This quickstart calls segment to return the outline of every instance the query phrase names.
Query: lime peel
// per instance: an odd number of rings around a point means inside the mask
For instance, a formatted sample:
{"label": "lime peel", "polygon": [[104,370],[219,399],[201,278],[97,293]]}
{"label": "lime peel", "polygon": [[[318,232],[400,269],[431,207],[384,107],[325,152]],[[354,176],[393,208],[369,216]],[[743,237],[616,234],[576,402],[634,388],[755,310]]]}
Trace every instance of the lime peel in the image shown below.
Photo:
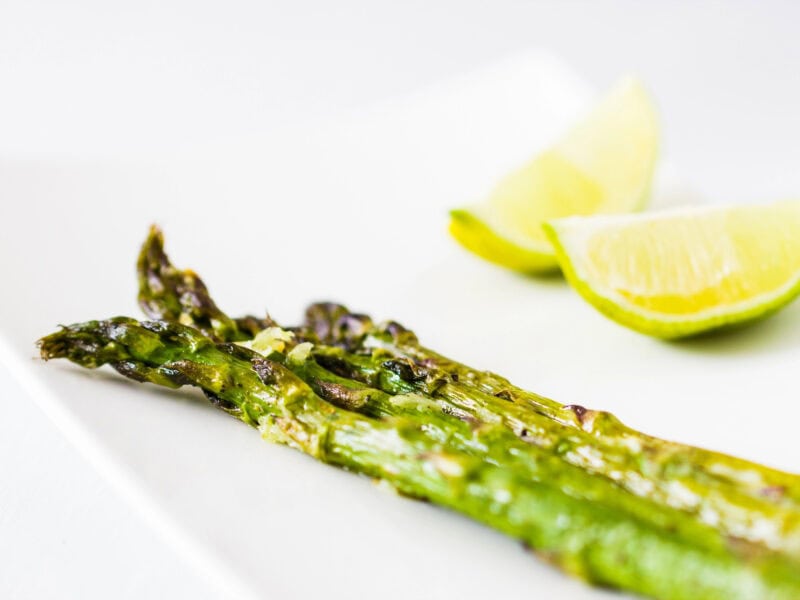
{"label": "lime peel", "polygon": [[467,209],[455,209],[450,212],[451,219],[449,229],[452,236],[468,250],[490,262],[518,271],[543,273],[549,271],[556,271],[558,267],[553,258],[553,249],[548,243],[536,245],[530,241],[527,245],[522,245],[498,234],[473,212]]}

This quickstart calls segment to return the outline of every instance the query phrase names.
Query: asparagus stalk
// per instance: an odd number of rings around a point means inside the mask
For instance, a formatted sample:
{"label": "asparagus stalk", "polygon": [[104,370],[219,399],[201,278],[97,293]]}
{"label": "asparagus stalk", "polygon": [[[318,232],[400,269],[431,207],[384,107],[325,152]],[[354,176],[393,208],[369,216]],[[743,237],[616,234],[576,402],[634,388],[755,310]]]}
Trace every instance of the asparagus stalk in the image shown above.
{"label": "asparagus stalk", "polygon": [[[569,572],[595,583],[628,589],[665,600],[716,599],[797,598],[800,594],[800,562],[796,555],[772,551],[760,544],[732,543],[727,535],[700,524],[682,528],[681,519],[691,523],[689,516],[662,506],[662,517],[673,522],[655,523],[642,517],[650,507],[647,500],[633,496],[604,479],[567,464],[539,448],[539,460],[522,463],[514,456],[518,439],[501,426],[470,427],[452,416],[431,413],[426,420],[407,416],[374,418],[324,402],[302,379],[279,362],[228,344],[219,345],[198,330],[175,323],[144,322],[120,318],[72,325],[39,341],[43,358],[65,358],[91,369],[107,363],[129,378],[168,386],[193,385],[201,388],[216,405],[256,428],[269,440],[289,445],[322,461],[386,481],[405,494],[426,499],[461,512],[517,538]],[[455,432],[483,452],[464,453],[453,441]]]}
{"label": "asparagus stalk", "polygon": [[[518,454],[532,454],[531,445],[549,450],[565,462],[614,481],[629,492],[693,514],[697,520],[715,527],[732,537],[763,544],[774,549],[800,550],[799,478],[730,456],[652,438],[623,426],[613,415],[576,406],[566,406],[516,387],[495,374],[473,370],[422,347],[412,332],[394,322],[376,327],[368,316],[350,313],[343,305],[321,302],[308,308],[304,325],[294,329],[299,340],[312,341],[315,366],[294,370],[331,402],[347,402],[347,407],[374,415],[410,414],[426,420],[435,414],[449,414],[476,424],[503,424],[518,437]],[[236,328],[215,304],[197,275],[189,270],[183,272],[204,295],[203,302],[192,302],[188,311],[182,302],[152,302],[152,287],[178,297],[179,289],[172,282],[175,270],[163,250],[163,237],[154,229],[142,248],[142,256],[157,259],[140,259],[140,281],[152,282],[140,288],[140,303],[154,317],[192,324],[201,329],[215,323],[214,336],[229,341],[245,339],[251,332]],[[393,396],[412,392],[434,400],[430,402],[402,403]],[[142,264],[156,265],[143,273]],[[214,307],[205,315],[204,307]]]}

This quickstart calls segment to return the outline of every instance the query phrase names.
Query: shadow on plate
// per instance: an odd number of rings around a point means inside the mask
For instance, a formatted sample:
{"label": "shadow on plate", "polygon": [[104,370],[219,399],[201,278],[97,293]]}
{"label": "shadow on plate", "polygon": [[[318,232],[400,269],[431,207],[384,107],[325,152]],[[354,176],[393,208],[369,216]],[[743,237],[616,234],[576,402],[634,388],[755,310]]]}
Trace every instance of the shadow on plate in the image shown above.
{"label": "shadow on plate", "polygon": [[758,352],[767,353],[781,351],[791,347],[800,347],[800,303],[796,302],[777,313],[759,321],[733,326],[729,328],[705,333],[691,338],[665,342],[677,350],[689,352],[725,355],[735,355]]}

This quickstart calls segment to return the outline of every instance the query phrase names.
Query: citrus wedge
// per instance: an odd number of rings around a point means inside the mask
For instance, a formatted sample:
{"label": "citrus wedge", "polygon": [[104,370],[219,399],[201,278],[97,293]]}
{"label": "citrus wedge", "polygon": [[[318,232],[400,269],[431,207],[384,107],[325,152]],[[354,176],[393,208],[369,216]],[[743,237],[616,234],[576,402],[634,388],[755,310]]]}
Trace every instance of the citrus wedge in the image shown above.
{"label": "citrus wedge", "polygon": [[642,86],[635,79],[625,79],[603,98],[585,120],[577,124],[557,143],[500,181],[486,201],[478,205],[451,211],[450,233],[465,247],[485,259],[515,270],[534,273],[557,269],[554,251],[542,229],[543,221],[573,215],[629,212],[643,208],[648,197],[657,154],[658,132],[654,107]]}
{"label": "citrus wedge", "polygon": [[643,333],[663,338],[679,338],[726,326],[762,318],[786,305],[800,293],[800,201],[789,201],[766,205],[693,208],[638,215],[616,215],[565,218],[545,224],[544,228],[556,251],[560,265],[571,285],[598,310],[620,323]]}

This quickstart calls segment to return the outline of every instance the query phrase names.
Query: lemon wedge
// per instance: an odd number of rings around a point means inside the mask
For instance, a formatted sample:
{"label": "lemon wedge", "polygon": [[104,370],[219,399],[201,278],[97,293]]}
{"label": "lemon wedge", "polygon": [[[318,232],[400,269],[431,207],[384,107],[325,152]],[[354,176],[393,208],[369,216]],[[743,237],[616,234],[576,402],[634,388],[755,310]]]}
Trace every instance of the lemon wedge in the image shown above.
{"label": "lemon wedge", "polygon": [[560,265],[571,285],[598,310],[620,323],[643,333],[663,338],[677,338],[765,317],[786,305],[800,293],[800,201],[786,201],[767,205],[693,208],[638,215],[610,215],[566,218],[547,223],[544,228],[556,251]]}
{"label": "lemon wedge", "polygon": [[657,155],[658,131],[655,110],[646,91],[635,79],[625,79],[611,90],[585,119],[576,125],[558,142],[500,181],[486,201],[478,205],[451,211],[450,233],[465,247],[485,259],[515,270],[532,273],[557,269],[555,254],[542,229],[543,221],[574,215],[629,212],[643,208],[648,198]]}

